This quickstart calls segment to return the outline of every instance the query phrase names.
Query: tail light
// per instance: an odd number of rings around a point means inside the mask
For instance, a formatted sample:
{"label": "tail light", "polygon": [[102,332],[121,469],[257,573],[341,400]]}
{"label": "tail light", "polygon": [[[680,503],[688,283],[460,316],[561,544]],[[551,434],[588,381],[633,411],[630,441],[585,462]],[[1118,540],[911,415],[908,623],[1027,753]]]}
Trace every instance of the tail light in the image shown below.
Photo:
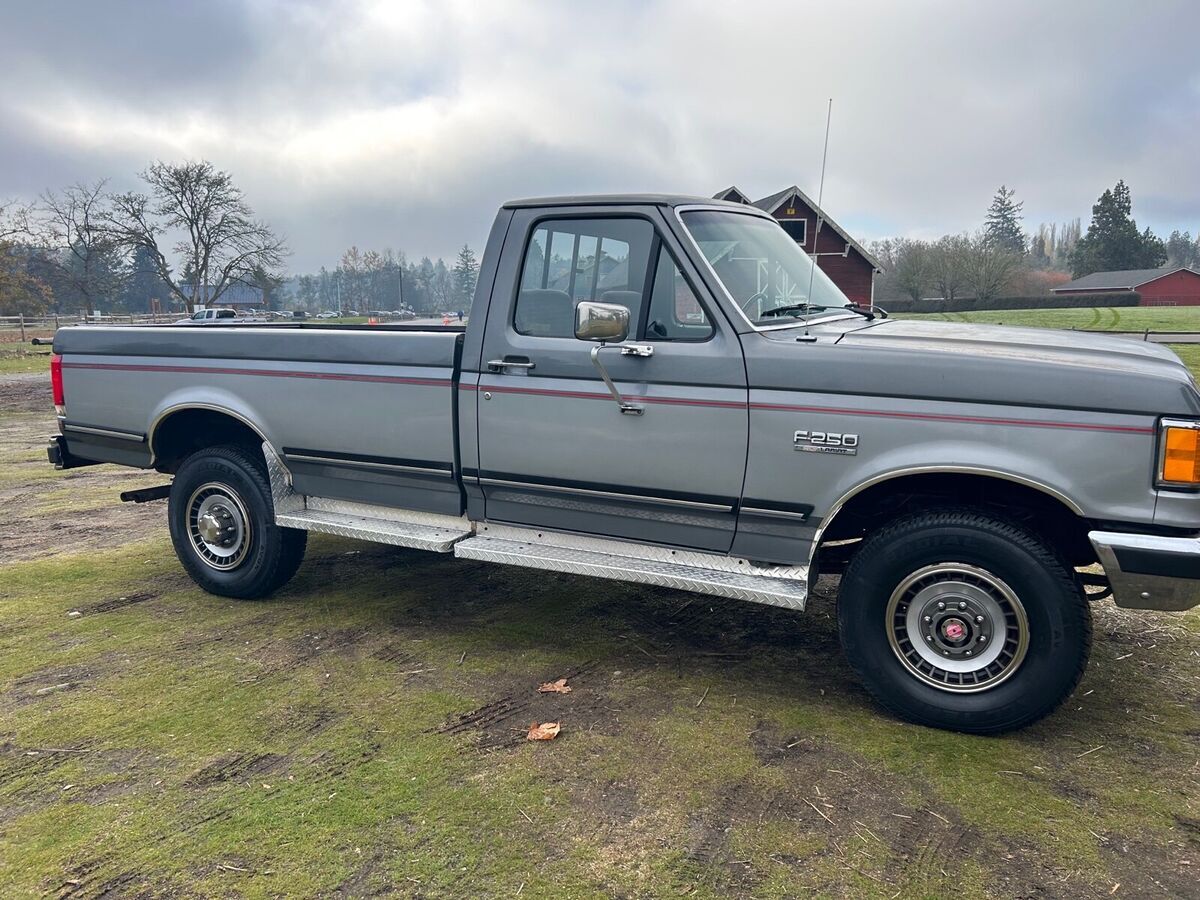
{"label": "tail light", "polygon": [[53,400],[57,416],[65,416],[65,399],[62,369],[62,357],[58,354],[52,354],[50,364]]}

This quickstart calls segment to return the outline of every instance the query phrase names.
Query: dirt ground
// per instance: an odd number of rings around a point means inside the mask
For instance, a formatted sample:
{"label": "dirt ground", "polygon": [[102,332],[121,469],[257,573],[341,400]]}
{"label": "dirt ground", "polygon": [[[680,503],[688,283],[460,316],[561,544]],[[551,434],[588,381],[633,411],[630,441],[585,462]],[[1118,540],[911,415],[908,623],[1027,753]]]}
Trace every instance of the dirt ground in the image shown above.
{"label": "dirt ground", "polygon": [[[120,504],[116,493],[162,479],[102,466],[55,474],[40,449],[54,426],[45,376],[0,378],[0,818],[0,895],[84,898],[183,896],[822,896],[1196,897],[1200,871],[1200,616],[1125,612],[1098,602],[1092,663],[1076,695],[1051,718],[1014,736],[975,738],[908,726],[874,708],[842,658],[835,631],[834,581],[823,582],[805,615],[639,586],[513,569],[317,536],[296,579],[269,603],[239,603],[203,595],[184,577],[165,538],[164,504]],[[558,740],[530,745],[524,735],[533,721],[562,722]],[[571,693],[538,693],[538,684],[566,677]]]}
{"label": "dirt ground", "polygon": [[48,437],[55,432],[53,406],[48,378],[44,373],[0,376],[0,507],[5,510],[4,525],[0,530],[0,560],[28,559],[65,550],[101,549],[141,538],[165,528],[164,504],[131,504],[114,502],[119,492],[166,482],[163,476],[108,466],[91,466],[55,474],[49,465],[44,452],[34,454],[31,449],[45,447]]}

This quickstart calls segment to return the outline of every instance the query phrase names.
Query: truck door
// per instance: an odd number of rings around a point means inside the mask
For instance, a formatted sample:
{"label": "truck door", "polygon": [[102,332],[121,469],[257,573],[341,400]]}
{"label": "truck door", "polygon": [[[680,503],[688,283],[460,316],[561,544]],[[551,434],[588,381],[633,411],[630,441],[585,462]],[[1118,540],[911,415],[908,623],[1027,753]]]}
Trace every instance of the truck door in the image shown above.
{"label": "truck door", "polygon": [[[748,426],[747,387],[739,340],[711,301],[697,291],[698,278],[654,207],[581,208],[559,211],[517,210],[508,231],[501,264],[486,326],[477,392],[479,475],[488,520],[724,552],[731,546],[746,462]],[[643,345],[643,355],[623,355],[618,347],[607,346],[599,355],[627,409],[617,403],[591,357],[596,344],[574,337],[575,306],[584,299],[622,305],[630,310],[629,344]]]}

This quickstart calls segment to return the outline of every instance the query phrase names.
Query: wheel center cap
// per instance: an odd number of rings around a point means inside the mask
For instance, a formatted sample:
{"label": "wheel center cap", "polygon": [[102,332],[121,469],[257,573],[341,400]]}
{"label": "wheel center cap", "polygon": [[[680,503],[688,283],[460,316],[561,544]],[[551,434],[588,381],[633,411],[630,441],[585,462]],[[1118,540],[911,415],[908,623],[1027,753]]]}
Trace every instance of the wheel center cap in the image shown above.
{"label": "wheel center cap", "polygon": [[214,545],[223,546],[229,542],[230,536],[227,530],[231,520],[230,514],[219,508],[202,515],[197,522],[197,527],[203,539],[207,542]]}
{"label": "wheel center cap", "polygon": [[956,618],[948,618],[942,625],[942,634],[945,639],[950,642],[955,643],[961,642],[967,635],[967,628],[964,622]]}

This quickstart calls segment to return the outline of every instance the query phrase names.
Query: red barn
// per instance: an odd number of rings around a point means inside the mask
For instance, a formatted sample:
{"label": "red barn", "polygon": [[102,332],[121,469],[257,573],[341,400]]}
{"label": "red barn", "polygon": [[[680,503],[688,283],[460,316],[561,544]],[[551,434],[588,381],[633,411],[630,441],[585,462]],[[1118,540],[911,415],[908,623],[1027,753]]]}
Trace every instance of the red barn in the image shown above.
{"label": "red barn", "polygon": [[1052,289],[1052,293],[1064,295],[1092,293],[1111,293],[1136,291],[1141,295],[1140,306],[1200,306],[1200,273],[1185,267],[1167,267],[1152,269],[1114,271],[1093,273]]}
{"label": "red barn", "polygon": [[[715,199],[728,200],[755,206],[771,214],[808,254],[813,254],[815,235],[817,264],[853,303],[865,306],[872,304],[874,275],[882,270],[879,262],[837,224],[818,208],[816,204],[795,185],[753,202],[736,187],[730,187],[714,195]],[[818,217],[821,221],[820,234],[816,234]]]}

